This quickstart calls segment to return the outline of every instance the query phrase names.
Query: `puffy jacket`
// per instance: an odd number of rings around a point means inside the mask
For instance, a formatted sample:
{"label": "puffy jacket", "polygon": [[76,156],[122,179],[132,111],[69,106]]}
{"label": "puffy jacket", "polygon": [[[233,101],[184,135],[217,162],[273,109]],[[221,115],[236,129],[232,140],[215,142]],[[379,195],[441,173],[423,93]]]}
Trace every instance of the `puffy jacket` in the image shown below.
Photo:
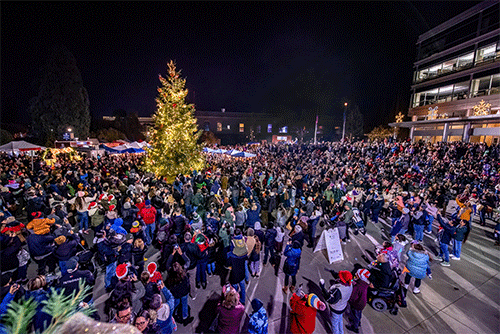
{"label": "puffy jacket", "polygon": [[1,240],[0,245],[0,265],[3,272],[19,268],[19,262],[17,256],[22,246],[21,242],[17,236],[11,238],[4,234],[0,235]]}
{"label": "puffy jacket", "polygon": [[29,249],[30,255],[33,257],[41,256],[49,254],[53,252],[55,248],[54,242],[55,236],[48,234],[40,235],[36,234],[32,234],[27,237],[27,242]]}
{"label": "puffy jacket", "polygon": [[178,216],[173,216],[172,219],[174,227],[174,233],[176,234],[180,234],[184,232],[186,221],[185,217],[181,215],[176,215]]}
{"label": "puffy jacket", "polygon": [[105,265],[109,265],[117,260],[117,252],[111,246],[108,240],[106,239],[101,239],[103,238],[97,240],[97,249],[98,253]]}
{"label": "puffy jacket", "polygon": [[299,267],[300,264],[301,250],[300,248],[292,248],[291,245],[287,245],[285,249],[284,254],[286,257],[284,268],[284,273],[293,276],[297,274]]}
{"label": "puffy jacket", "polygon": [[424,251],[420,251],[412,249],[407,252],[408,260],[405,267],[409,270],[409,274],[417,279],[423,279],[426,275],[426,270],[428,266],[429,259],[429,255]]}
{"label": "puffy jacket", "polygon": [[156,218],[156,210],[155,208],[151,206],[147,206],[140,211],[139,214],[143,220],[146,225],[149,225],[154,223]]}

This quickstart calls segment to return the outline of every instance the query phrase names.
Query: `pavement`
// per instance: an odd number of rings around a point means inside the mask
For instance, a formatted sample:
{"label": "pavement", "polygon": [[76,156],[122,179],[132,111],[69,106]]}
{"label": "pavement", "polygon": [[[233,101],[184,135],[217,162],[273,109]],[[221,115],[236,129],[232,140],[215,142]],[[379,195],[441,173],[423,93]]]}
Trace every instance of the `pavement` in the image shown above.
{"label": "pavement", "polygon": [[[451,266],[447,267],[440,266],[439,261],[433,261],[431,265],[433,279],[425,278],[422,282],[420,294],[413,294],[413,279],[408,290],[407,308],[400,308],[397,315],[392,315],[388,311],[380,312],[367,305],[363,312],[360,333],[447,333],[474,334],[500,333],[500,247],[494,246],[493,233],[494,222],[487,219],[487,226],[478,225],[479,219],[476,215],[473,219],[471,234],[468,241],[463,245],[461,260],[450,260]],[[380,219],[378,224],[368,223],[366,235],[351,235],[351,241],[343,246],[344,261],[329,265],[325,251],[313,253],[313,249],[304,246],[301,261],[301,265],[297,278],[297,285],[303,283],[305,293],[315,293],[320,297],[319,279],[324,278],[327,282],[333,278],[327,270],[351,270],[356,262],[365,267],[372,260],[375,247],[388,239],[390,228],[390,220]],[[251,278],[246,290],[246,312],[242,325],[242,333],[246,333],[248,318],[252,311],[250,302],[254,297],[262,300],[267,309],[269,321],[269,333],[287,333],[289,329],[289,301],[291,294],[282,293],[284,275],[281,267],[277,276],[274,275],[274,268],[268,264],[264,269],[261,264],[261,278]],[[195,301],[189,298],[191,314],[196,319],[186,327],[178,323],[177,333],[203,333],[215,315],[215,307],[221,292],[221,278],[215,275],[208,278],[208,288],[198,290]],[[94,288],[94,296],[95,304],[104,321],[103,304],[108,296],[104,289],[104,272],[99,272]],[[317,312],[315,333],[331,333],[328,311]],[[440,248],[435,240],[437,224],[433,224],[433,235],[424,234],[424,244],[436,257]],[[147,252],[148,262],[158,260],[159,254],[156,249],[151,248]],[[31,263],[28,272],[28,277],[35,276],[36,264]],[[318,225],[316,237],[320,236],[323,229]],[[86,238],[91,242],[92,232]],[[344,327],[344,333],[351,333]],[[139,282],[136,286],[143,288]],[[453,209],[449,206],[448,213]]]}

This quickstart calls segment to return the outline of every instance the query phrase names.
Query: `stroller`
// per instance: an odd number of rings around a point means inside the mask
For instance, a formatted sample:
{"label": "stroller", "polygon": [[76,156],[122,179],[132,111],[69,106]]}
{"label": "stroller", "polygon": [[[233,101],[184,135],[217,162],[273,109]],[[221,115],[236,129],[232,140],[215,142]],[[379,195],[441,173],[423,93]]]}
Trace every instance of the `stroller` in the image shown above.
{"label": "stroller", "polygon": [[397,315],[398,311],[398,306],[403,308],[407,308],[406,299],[406,291],[402,283],[399,278],[401,273],[401,269],[394,269],[392,272],[392,278],[391,283],[388,288],[384,288],[368,289],[368,302],[376,311],[383,312],[389,309],[389,312],[393,315]]}

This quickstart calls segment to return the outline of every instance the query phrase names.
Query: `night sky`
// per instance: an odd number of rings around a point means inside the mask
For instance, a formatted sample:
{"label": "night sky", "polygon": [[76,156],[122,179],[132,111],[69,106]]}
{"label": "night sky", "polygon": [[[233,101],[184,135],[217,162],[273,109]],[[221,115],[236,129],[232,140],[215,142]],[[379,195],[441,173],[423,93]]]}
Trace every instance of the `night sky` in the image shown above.
{"label": "night sky", "polygon": [[159,85],[158,74],[166,76],[168,60],[173,59],[187,81],[189,102],[195,103],[197,110],[216,111],[224,107],[227,111],[258,112],[264,109],[263,100],[292,73],[308,68],[324,69],[337,76],[335,95],[340,103],[332,107],[331,113],[342,113],[340,98],[345,97],[357,105],[365,116],[365,129],[392,121],[396,110],[407,113],[417,36],[473,6],[479,1],[291,2],[12,2],[1,1],[1,109],[2,123],[28,123],[28,101],[37,94],[38,88],[34,83],[51,47],[57,44],[66,46],[75,57],[90,99],[90,112],[94,118],[110,115],[117,109],[135,112],[140,116],[150,116],[155,110],[155,99]]}

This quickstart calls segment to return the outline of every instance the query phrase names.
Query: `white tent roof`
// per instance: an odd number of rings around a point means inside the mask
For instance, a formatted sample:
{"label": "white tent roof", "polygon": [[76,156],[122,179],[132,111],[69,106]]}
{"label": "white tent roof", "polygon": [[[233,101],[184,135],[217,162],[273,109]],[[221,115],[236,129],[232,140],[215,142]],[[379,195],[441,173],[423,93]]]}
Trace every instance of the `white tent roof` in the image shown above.
{"label": "white tent roof", "polygon": [[45,147],[29,143],[25,141],[12,141],[4,145],[0,146],[0,152],[17,152],[30,151],[43,150],[47,149]]}

